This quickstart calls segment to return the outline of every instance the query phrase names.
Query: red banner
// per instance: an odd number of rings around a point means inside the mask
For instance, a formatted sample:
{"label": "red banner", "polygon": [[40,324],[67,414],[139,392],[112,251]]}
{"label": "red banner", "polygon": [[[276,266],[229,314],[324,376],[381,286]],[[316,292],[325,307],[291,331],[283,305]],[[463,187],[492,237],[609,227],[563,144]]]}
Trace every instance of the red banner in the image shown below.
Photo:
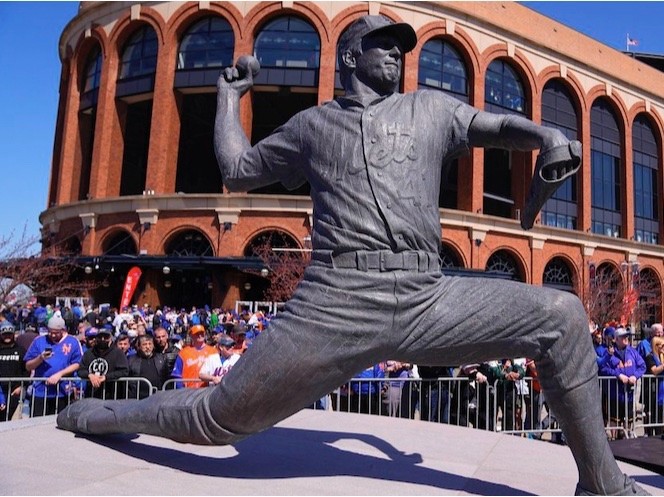
{"label": "red banner", "polygon": [[122,294],[122,297],[120,305],[120,310],[129,305],[136,288],[139,280],[143,272],[137,267],[132,267],[129,271],[127,275]]}

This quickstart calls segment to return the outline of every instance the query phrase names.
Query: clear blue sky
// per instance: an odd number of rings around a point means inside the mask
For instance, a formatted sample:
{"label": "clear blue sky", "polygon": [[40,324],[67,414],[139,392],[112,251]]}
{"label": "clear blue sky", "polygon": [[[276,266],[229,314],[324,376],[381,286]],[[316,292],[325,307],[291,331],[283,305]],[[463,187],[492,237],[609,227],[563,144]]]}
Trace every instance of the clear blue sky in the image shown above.
{"label": "clear blue sky", "polygon": [[[0,2],[0,142],[0,238],[11,233],[20,234],[26,225],[30,234],[38,236],[39,228],[38,214],[46,207],[58,98],[58,89],[61,67],[57,50],[60,35],[67,22],[74,17],[78,9],[78,2]],[[664,54],[664,37],[661,26],[664,19],[664,2],[523,2],[528,6],[618,50],[624,50],[627,32],[640,43],[633,51]]]}

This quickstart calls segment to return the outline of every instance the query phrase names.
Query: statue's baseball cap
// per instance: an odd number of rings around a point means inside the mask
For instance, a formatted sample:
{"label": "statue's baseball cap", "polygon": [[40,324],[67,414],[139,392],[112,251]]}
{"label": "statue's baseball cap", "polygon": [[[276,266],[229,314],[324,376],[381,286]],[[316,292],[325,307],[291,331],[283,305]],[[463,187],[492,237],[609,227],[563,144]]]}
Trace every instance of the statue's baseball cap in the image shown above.
{"label": "statue's baseball cap", "polygon": [[417,45],[417,38],[414,30],[408,23],[396,23],[389,19],[381,15],[365,15],[352,23],[342,35],[338,44],[338,49],[341,54],[352,46],[356,40],[360,40],[370,34],[382,34],[394,36],[399,40],[405,53],[410,51]]}

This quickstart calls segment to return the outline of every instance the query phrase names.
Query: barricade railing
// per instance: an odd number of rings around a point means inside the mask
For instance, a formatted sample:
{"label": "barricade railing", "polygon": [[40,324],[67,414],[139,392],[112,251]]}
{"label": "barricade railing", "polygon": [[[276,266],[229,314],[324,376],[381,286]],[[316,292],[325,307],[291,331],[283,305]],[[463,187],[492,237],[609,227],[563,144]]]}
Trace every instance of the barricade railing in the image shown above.
{"label": "barricade railing", "polygon": [[[431,379],[393,378],[352,379],[315,403],[312,408],[424,420],[540,438],[546,433],[551,440],[560,441],[561,435],[556,419],[536,381],[529,377],[513,382],[478,383],[465,377]],[[45,397],[41,387],[48,377],[15,377],[0,379],[6,399],[6,408],[0,411],[0,421],[54,414],[78,399],[92,396],[105,399],[145,398],[158,390],[147,379],[138,377],[123,377],[98,389],[92,388],[88,380],[76,377],[61,378],[56,385],[47,386]],[[645,375],[631,388],[627,388],[615,377],[599,377],[599,384],[602,400],[602,412],[607,433],[610,438],[631,437],[664,433],[664,376]],[[171,379],[164,383],[162,391],[200,383],[198,378]]]}
{"label": "barricade railing", "polygon": [[[432,421],[551,440],[561,444],[564,440],[555,415],[547,403],[545,393],[540,390],[539,383],[529,376],[515,382],[496,382],[492,385],[482,384],[463,377],[426,380],[410,378],[353,379],[314,404],[311,408],[399,417]],[[664,379],[660,377],[647,375],[637,381],[631,395],[628,388],[625,395],[621,395],[622,383],[612,377],[600,377],[598,387],[602,393],[602,410],[607,434],[610,438],[633,437],[648,433],[657,434],[664,432],[664,401]]]}
{"label": "barricade railing", "polygon": [[105,386],[98,388],[93,388],[88,380],[77,377],[64,377],[52,385],[46,384],[50,377],[7,377],[0,379],[0,383],[6,398],[6,406],[4,410],[0,410],[0,422],[29,417],[38,417],[47,415],[56,414],[73,402],[85,397],[94,397],[104,399],[120,399],[143,398],[153,394],[157,390],[147,379],[139,377],[123,377],[113,381],[105,382]]}
{"label": "barricade railing", "polygon": [[201,386],[206,387],[208,386],[208,382],[204,382],[199,379],[201,378],[173,378],[166,381],[162,386],[162,390],[170,390],[184,388],[200,388]]}
{"label": "barricade railing", "polygon": [[644,435],[653,436],[658,436],[664,434],[664,375],[644,375],[640,382],[639,399],[639,403],[642,408],[642,415],[637,418],[635,424],[635,430],[639,436],[642,430]]}
{"label": "barricade railing", "polygon": [[516,381],[496,380],[493,385],[493,412],[496,418],[495,431],[510,434],[525,435],[531,438],[542,439],[546,436],[550,441],[562,442],[561,431],[554,413],[546,401],[545,395],[541,390],[538,380],[531,377],[525,377]]}
{"label": "barricade railing", "polygon": [[478,384],[466,377],[454,378],[422,379],[412,378],[352,379],[313,405],[314,409],[329,409],[337,411],[371,414],[422,420],[467,426],[488,430],[494,430],[494,424],[491,419],[492,406],[491,397],[492,385]]}

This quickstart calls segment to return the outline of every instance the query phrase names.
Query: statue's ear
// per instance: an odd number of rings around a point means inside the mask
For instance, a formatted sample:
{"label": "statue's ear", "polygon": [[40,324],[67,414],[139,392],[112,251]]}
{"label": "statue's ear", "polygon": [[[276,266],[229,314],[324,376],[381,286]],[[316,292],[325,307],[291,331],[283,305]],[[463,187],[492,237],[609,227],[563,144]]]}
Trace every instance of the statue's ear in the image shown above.
{"label": "statue's ear", "polygon": [[355,69],[356,63],[355,57],[351,51],[345,51],[342,55],[342,60],[345,65],[349,68]]}

